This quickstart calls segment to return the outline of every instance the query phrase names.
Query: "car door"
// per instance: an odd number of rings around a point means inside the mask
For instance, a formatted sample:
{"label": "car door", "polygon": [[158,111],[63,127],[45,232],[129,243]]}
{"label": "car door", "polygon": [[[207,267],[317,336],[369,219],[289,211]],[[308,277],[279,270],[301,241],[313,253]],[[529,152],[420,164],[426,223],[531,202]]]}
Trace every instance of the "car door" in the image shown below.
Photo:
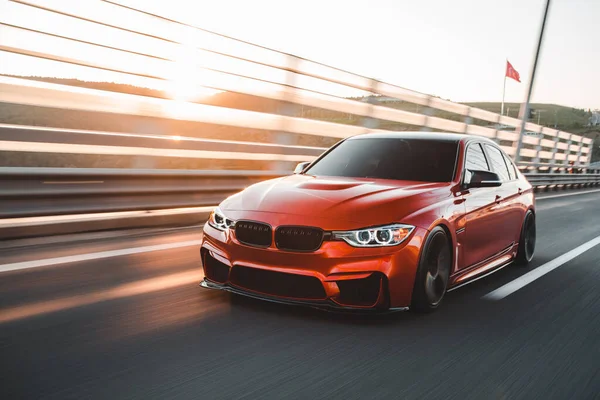
{"label": "car door", "polygon": [[484,144],[484,149],[491,163],[492,169],[501,177],[503,184],[498,188],[499,202],[499,208],[503,216],[502,229],[498,230],[498,235],[502,235],[506,247],[514,243],[518,242],[520,234],[522,223],[524,219],[524,211],[521,205],[520,197],[522,192],[521,183],[518,179],[515,166],[505,153],[501,151],[498,147],[488,144]]}
{"label": "car door", "polygon": [[[499,200],[502,196],[502,186],[496,187],[467,188],[462,191],[465,208],[465,228],[462,254],[463,258],[461,266],[465,268],[491,257],[500,252],[508,245],[500,233],[504,230],[502,226],[504,219],[503,210]],[[463,185],[469,185],[472,171],[479,170],[494,172],[491,161],[483,148],[482,143],[472,142],[467,145],[465,156],[465,162],[463,178]]]}

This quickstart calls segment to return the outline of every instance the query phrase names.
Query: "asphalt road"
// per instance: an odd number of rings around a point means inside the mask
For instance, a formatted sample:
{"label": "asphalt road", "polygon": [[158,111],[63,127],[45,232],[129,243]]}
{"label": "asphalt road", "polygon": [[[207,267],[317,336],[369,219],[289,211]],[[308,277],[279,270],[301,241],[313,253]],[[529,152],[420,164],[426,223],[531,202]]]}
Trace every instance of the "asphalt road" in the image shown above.
{"label": "asphalt road", "polygon": [[[77,236],[60,240],[30,240],[0,244],[0,266],[36,266],[32,264],[14,264],[59,257],[94,253],[90,259],[0,272],[0,399],[174,399],[339,399],[600,399],[600,246],[593,247],[503,299],[494,301],[483,296],[600,235],[600,192],[538,201],[538,244],[534,263],[528,268],[510,267],[449,294],[441,310],[426,317],[405,312],[381,316],[338,315],[309,309],[274,304],[199,288],[198,246],[191,245],[200,238],[200,228],[120,233],[116,238],[101,234]],[[119,255],[123,249],[147,249],[159,245],[163,249]]]}

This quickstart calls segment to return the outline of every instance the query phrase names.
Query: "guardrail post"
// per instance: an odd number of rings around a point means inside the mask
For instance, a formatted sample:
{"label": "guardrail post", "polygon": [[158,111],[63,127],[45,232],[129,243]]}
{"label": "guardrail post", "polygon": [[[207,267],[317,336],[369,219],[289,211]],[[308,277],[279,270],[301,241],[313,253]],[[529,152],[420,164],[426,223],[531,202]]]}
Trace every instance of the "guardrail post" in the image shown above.
{"label": "guardrail post", "polygon": [[471,111],[471,107],[468,107],[464,118],[465,128],[464,132],[465,134],[468,132],[468,128],[471,123],[472,125],[473,119],[470,115]]}
{"label": "guardrail post", "polygon": [[370,91],[370,95],[368,101],[369,105],[369,110],[368,115],[362,119],[362,124],[365,128],[370,129],[377,129],[379,125],[379,120],[373,117],[373,112],[374,106],[377,102],[375,96],[378,92],[379,81],[371,78],[369,82]]}
{"label": "guardrail post", "polygon": [[[570,148],[572,141],[572,133],[569,133],[569,138],[567,142],[567,147],[565,155],[564,168],[563,174],[569,174],[569,164]],[[563,189],[567,189],[569,186],[568,184],[564,184],[562,188]],[[574,167],[571,171],[571,173],[574,173]],[[576,185],[572,185],[570,186],[575,186]]]}
{"label": "guardrail post", "polygon": [[557,132],[556,136],[554,138],[554,145],[552,151],[552,157],[550,161],[551,166],[556,164],[556,155],[558,151],[558,144],[560,140],[559,135],[560,132]]}
{"label": "guardrail post", "polygon": [[580,166],[581,164],[581,158],[583,146],[584,145],[583,140],[582,140],[579,145],[579,147],[577,155],[576,166]]}
{"label": "guardrail post", "polygon": [[540,163],[540,153],[542,149],[542,147],[541,143],[544,136],[543,132],[543,128],[541,128],[539,132],[539,136],[537,144],[535,150],[536,148],[536,154],[533,161],[535,163]]}
{"label": "guardrail post", "polygon": [[594,151],[594,143],[595,139],[592,139],[592,141],[589,145],[589,149],[590,149],[588,153],[588,164],[591,164],[592,162]]}
{"label": "guardrail post", "polygon": [[564,163],[563,163],[566,167],[568,170],[569,162],[570,148],[572,141],[572,133],[570,133],[569,136],[569,138],[567,142],[567,146]]}
{"label": "guardrail post", "polygon": [[[284,91],[283,101],[278,108],[279,115],[283,116],[292,117],[296,117],[297,105],[291,101],[289,91],[294,90],[296,77],[295,71],[297,66],[298,60],[295,56],[287,55],[286,60],[287,64],[286,77],[286,82],[284,86],[285,93]],[[281,118],[281,129],[274,136],[274,142],[278,144],[291,145],[296,141],[295,135],[290,133],[287,125],[286,118]],[[289,166],[284,162],[280,161],[274,161],[270,163],[271,170],[276,171],[290,170]]]}
{"label": "guardrail post", "polygon": [[[500,121],[502,116],[499,113],[497,116],[495,128],[494,133],[493,141],[499,144],[499,139],[498,139],[501,123]],[[512,158],[515,159],[515,157]]]}
{"label": "guardrail post", "polygon": [[433,108],[429,107],[431,97],[427,97],[427,103],[424,108],[423,110],[423,114],[425,117],[424,121],[424,125],[421,127],[420,131],[425,132],[429,132],[432,130],[429,126],[429,117],[434,115],[435,111]]}
{"label": "guardrail post", "polygon": [[[580,142],[579,141],[579,146],[577,155],[577,159],[574,163],[576,167],[581,167],[581,157],[584,144],[583,140],[583,136]],[[589,183],[590,177],[586,177],[584,178],[585,182],[578,184],[578,187],[588,187]],[[578,169],[577,173],[579,174],[579,168]]]}

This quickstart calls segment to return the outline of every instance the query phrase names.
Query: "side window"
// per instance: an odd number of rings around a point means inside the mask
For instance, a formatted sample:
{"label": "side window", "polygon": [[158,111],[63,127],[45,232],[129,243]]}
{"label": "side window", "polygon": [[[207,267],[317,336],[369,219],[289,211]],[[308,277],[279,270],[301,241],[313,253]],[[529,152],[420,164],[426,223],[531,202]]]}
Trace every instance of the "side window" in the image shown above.
{"label": "side window", "polygon": [[465,167],[465,183],[470,183],[471,179],[471,171],[478,170],[491,171],[482,148],[480,144],[476,143],[475,144],[471,144],[467,147]]}
{"label": "side window", "polygon": [[511,180],[510,174],[502,154],[500,150],[494,147],[489,145],[484,145],[486,146],[486,150],[490,158],[490,163],[491,161],[493,171],[497,173],[500,177],[502,181],[507,181]]}
{"label": "side window", "polygon": [[506,164],[508,168],[511,180],[516,179],[517,175],[516,172],[516,168],[514,164],[509,158],[506,154],[503,153],[503,156]]}

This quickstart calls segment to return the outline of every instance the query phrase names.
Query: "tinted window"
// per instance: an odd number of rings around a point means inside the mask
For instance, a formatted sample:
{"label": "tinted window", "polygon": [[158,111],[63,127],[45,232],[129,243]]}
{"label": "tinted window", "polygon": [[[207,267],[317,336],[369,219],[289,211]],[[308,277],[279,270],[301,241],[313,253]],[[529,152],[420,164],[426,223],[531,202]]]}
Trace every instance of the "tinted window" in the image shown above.
{"label": "tinted window", "polygon": [[452,180],[455,166],[458,146],[457,142],[431,140],[423,139],[372,138],[363,138],[346,140],[333,149],[306,172],[311,175],[406,180],[434,182],[448,182]]}
{"label": "tinted window", "polygon": [[508,168],[511,180],[516,179],[516,172],[515,167],[511,160],[509,159],[507,155],[503,153],[503,156],[506,164]]}
{"label": "tinted window", "polygon": [[490,171],[489,165],[480,144],[471,144],[467,149],[466,164],[466,168],[472,170],[477,170]]}
{"label": "tinted window", "polygon": [[497,148],[487,145],[486,144],[486,148],[488,155],[489,155],[493,170],[495,172],[499,175],[502,181],[510,181],[510,175],[502,154]]}
{"label": "tinted window", "polygon": [[487,161],[482,148],[480,144],[475,143],[470,145],[467,147],[465,167],[465,183],[469,183],[471,180],[472,171],[478,170],[491,171]]}

